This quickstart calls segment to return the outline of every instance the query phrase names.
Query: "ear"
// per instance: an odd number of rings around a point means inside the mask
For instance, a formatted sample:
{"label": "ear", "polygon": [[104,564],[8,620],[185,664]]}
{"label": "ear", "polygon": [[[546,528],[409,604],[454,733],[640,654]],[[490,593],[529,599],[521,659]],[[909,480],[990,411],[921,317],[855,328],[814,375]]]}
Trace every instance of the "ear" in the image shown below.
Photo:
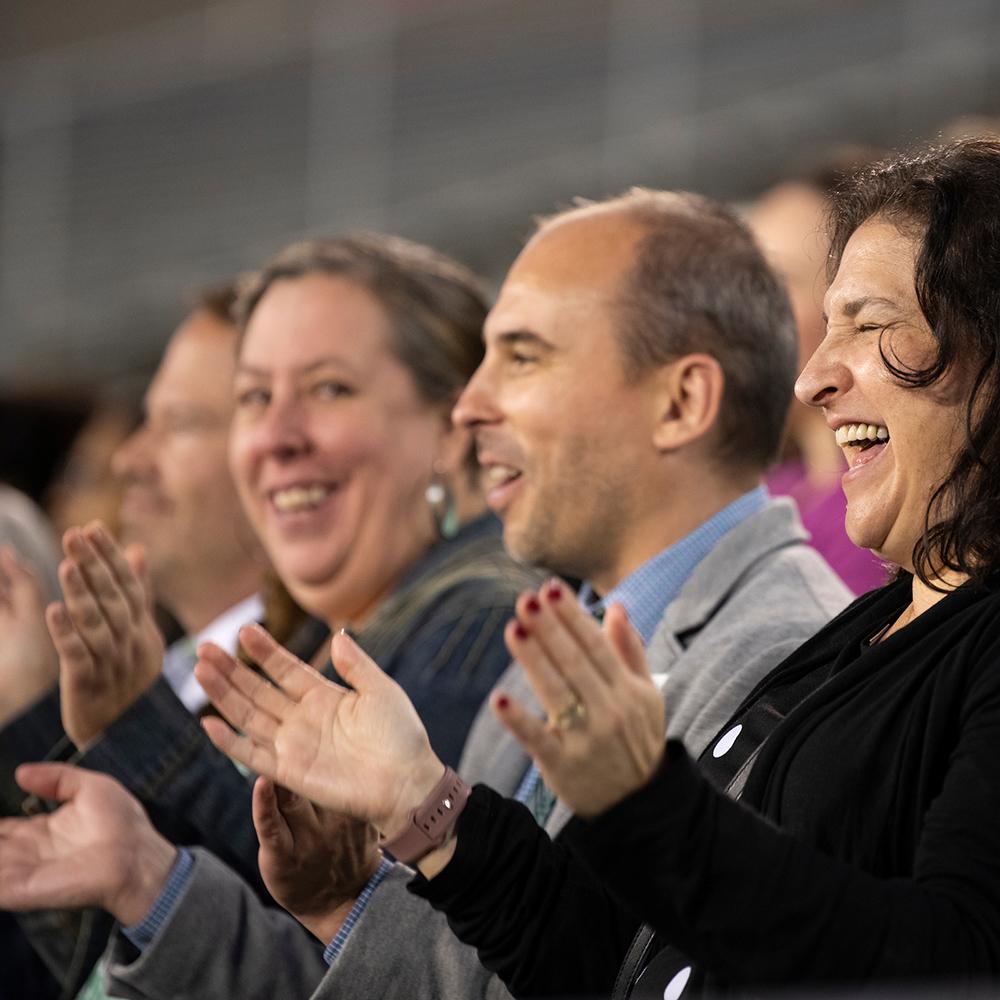
{"label": "ear", "polygon": [[654,376],[658,383],[657,404],[658,408],[653,440],[654,446],[662,452],[676,450],[706,436],[716,424],[725,384],[724,374],[718,360],[708,354],[693,354],[684,356],[665,366]]}

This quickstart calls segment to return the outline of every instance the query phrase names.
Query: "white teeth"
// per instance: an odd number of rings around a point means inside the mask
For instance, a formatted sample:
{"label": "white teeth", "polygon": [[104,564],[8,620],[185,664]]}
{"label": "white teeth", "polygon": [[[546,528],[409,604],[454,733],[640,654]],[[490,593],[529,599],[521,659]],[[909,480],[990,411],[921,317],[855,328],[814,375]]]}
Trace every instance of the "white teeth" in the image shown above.
{"label": "white teeth", "polygon": [[866,441],[885,441],[889,439],[889,433],[886,427],[880,425],[866,424],[849,424],[836,429],[835,436],[837,444],[841,447],[852,444],[859,444]]}
{"label": "white teeth", "polygon": [[272,499],[275,506],[281,513],[313,507],[319,504],[331,491],[330,487],[318,485],[310,486],[296,486],[277,491],[273,495]]}
{"label": "white teeth", "polygon": [[484,485],[488,488],[499,485],[519,474],[519,470],[513,468],[505,465],[492,465],[484,468]]}

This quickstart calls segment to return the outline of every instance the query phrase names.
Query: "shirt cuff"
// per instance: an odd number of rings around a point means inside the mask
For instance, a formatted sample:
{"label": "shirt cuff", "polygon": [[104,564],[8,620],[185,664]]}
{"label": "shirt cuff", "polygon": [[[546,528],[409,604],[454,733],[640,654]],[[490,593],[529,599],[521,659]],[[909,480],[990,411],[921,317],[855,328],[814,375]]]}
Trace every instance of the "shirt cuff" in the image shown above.
{"label": "shirt cuff", "polygon": [[327,965],[331,965],[342,950],[353,928],[358,921],[376,889],[393,868],[393,863],[384,857],[360,893],[347,917],[334,938],[324,950],[323,957]]}
{"label": "shirt cuff", "polygon": [[122,933],[140,952],[144,951],[153,941],[168,919],[191,878],[195,864],[193,855],[187,849],[179,848],[177,857],[161,892],[144,918],[139,924],[121,928]]}

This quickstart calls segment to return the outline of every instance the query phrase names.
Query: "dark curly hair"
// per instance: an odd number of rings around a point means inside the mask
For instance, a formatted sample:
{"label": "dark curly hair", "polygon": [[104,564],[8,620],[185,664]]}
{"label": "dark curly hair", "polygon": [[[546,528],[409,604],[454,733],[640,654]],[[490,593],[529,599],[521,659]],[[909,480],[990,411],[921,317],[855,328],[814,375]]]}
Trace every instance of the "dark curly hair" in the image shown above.
{"label": "dark curly hair", "polygon": [[831,246],[828,275],[833,279],[850,236],[867,220],[878,216],[919,241],[914,280],[917,300],[938,344],[935,358],[924,368],[906,367],[880,347],[884,366],[900,383],[915,389],[928,387],[959,366],[973,372],[965,416],[965,440],[946,479],[936,486],[926,513],[923,533],[913,549],[913,565],[919,579],[938,590],[932,579],[943,570],[957,571],[979,583],[1000,568],[1000,141],[969,138],[914,155],[899,155],[862,171],[842,184],[833,196],[830,212]]}

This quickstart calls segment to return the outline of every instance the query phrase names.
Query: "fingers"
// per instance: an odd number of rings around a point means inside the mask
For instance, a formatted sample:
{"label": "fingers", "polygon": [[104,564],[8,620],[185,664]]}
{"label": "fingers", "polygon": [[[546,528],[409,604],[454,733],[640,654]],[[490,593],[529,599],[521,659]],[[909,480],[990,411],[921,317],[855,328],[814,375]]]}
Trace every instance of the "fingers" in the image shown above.
{"label": "fingers", "polygon": [[574,645],[585,654],[590,664],[607,683],[613,683],[620,670],[613,653],[605,641],[598,621],[574,599],[572,593],[562,581],[553,579],[541,589],[539,595],[544,610],[551,613],[542,615],[540,638],[545,642],[560,643],[559,649],[566,654],[557,661],[569,667],[580,662],[580,656],[572,656],[572,647],[567,640],[571,640]]}
{"label": "fingers", "polygon": [[[71,528],[64,534],[63,545],[67,557],[79,574],[83,586],[75,589],[86,621],[92,620],[95,610],[116,638],[122,636],[128,629],[132,616],[127,598],[119,584],[113,569],[95,544],[93,536],[98,533],[98,526],[94,525],[84,529]],[[75,620],[73,594],[66,594],[66,604]],[[90,638],[84,633],[85,642]]]}
{"label": "fingers", "polygon": [[[381,669],[357,644],[343,629],[333,637],[331,644],[331,658],[340,676],[358,692],[371,691],[387,684],[394,684]],[[331,684],[334,688],[339,686]]]}
{"label": "fingers", "polygon": [[[538,640],[533,629],[525,626],[519,617],[508,622],[504,634],[505,642],[512,657],[524,668],[528,681],[545,711],[550,714],[555,714],[576,697],[562,673],[550,659],[545,648]],[[529,613],[521,611],[523,605],[535,600],[534,595],[523,595],[517,602],[516,609],[521,617]]]}
{"label": "fingers", "polygon": [[315,670],[286,650],[260,625],[254,624],[245,626],[240,631],[240,641],[249,656],[289,695],[295,700],[299,700],[307,691],[318,683],[329,683]]}
{"label": "fingers", "polygon": [[549,714],[555,714],[572,702],[580,699],[590,710],[603,710],[611,696],[611,686],[621,669],[615,662],[614,654],[602,636],[598,625],[577,605],[563,584],[553,581],[536,594],[521,595],[516,606],[518,620],[505,634],[511,653],[524,667],[530,683]]}
{"label": "fingers", "polygon": [[285,853],[291,852],[293,846],[293,839],[287,822],[278,804],[276,785],[269,779],[262,776],[257,778],[253,788],[252,803],[252,817],[261,847]]}
{"label": "fingers", "polygon": [[63,605],[78,635],[96,659],[113,662],[116,640],[113,632],[78,565],[74,561],[66,559],[60,564],[58,574],[64,597]]}
{"label": "fingers", "polygon": [[222,720],[211,716],[206,716],[201,720],[203,728],[212,743],[225,755],[242,764],[251,771],[277,781],[277,758],[272,748],[257,744],[248,737],[238,734]]}
{"label": "fingers", "polygon": [[135,620],[143,613],[147,606],[146,595],[143,583],[121,549],[100,521],[94,521],[84,529],[84,536],[102,560],[114,582],[115,588],[114,598],[124,597],[131,619]]}
{"label": "fingers", "polygon": [[624,608],[621,604],[615,603],[608,610],[604,619],[604,633],[622,663],[633,673],[641,677],[650,678],[650,673],[642,639],[629,620]]}
{"label": "fingers", "polygon": [[195,667],[195,675],[210,700],[231,725],[257,742],[272,745],[277,734],[279,719],[283,716],[288,700],[282,693],[213,644],[207,643],[199,647],[199,660]]}
{"label": "fingers", "polygon": [[490,705],[499,720],[514,736],[525,750],[541,768],[558,756],[560,748],[559,737],[545,721],[535,716],[518,701],[502,692],[494,691],[490,697]]}
{"label": "fingers", "polygon": [[92,654],[75,629],[63,603],[55,602],[47,607],[45,613],[46,624],[60,661],[61,683],[74,686],[85,683],[94,675],[94,662]]}
{"label": "fingers", "polygon": [[19,766],[15,772],[15,780],[21,789],[49,801],[63,802],[75,796],[88,781],[99,780],[100,776],[89,773],[71,765],[56,763],[33,763]]}

